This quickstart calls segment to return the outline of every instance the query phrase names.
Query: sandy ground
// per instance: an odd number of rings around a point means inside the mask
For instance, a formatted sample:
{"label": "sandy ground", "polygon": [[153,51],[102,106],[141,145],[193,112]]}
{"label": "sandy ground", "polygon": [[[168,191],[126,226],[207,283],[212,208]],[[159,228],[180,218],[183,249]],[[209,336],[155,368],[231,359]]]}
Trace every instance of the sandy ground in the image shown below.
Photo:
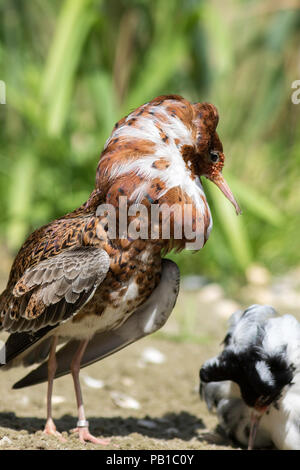
{"label": "sandy ground", "polygon": [[[98,436],[111,438],[110,444],[104,449],[199,449],[232,449],[232,443],[214,432],[217,422],[216,417],[208,413],[204,403],[200,401],[198,393],[198,379],[199,369],[203,361],[216,351],[214,346],[179,343],[154,338],[143,339],[111,357],[82,370],[82,386],[87,416],[89,420],[91,432]],[[76,436],[68,431],[76,425],[76,406],[71,375],[56,380],[54,390],[54,416],[57,427],[66,439],[65,444],[53,437],[45,436],[42,432],[45,420],[46,383],[21,390],[10,390],[13,383],[24,375],[25,369],[19,368],[1,373],[0,428],[0,444],[2,449],[84,449],[105,448],[91,444],[81,444]],[[154,348],[163,354],[164,362],[160,364],[146,363],[141,360],[143,352],[149,347]],[[115,392],[122,393],[135,400],[132,406],[140,405],[138,409],[123,408],[117,405],[113,399]],[[92,388],[89,384],[87,377],[99,380],[98,386],[102,384],[102,388]]]}
{"label": "sandy ground", "polygon": [[[228,298],[221,286],[211,283],[195,291],[183,289],[189,285],[183,284],[175,309],[166,325],[159,333],[139,341],[116,354],[82,370],[81,380],[86,413],[91,432],[98,437],[110,438],[110,442],[106,447],[80,443],[77,436],[69,432],[76,425],[77,413],[72,379],[70,375],[57,379],[54,384],[53,413],[57,427],[67,441],[63,443],[53,437],[45,436],[42,431],[45,423],[46,409],[46,383],[21,390],[12,390],[11,386],[29,371],[21,368],[0,372],[0,449],[120,449],[124,450],[143,449],[171,450],[238,449],[240,448],[218,432],[216,416],[209,414],[204,403],[199,399],[199,370],[204,361],[221,351],[220,344],[225,335],[228,318],[237,308],[243,308],[253,303],[268,303],[277,308],[280,313],[294,313],[300,321],[300,267],[283,278],[273,280],[265,270],[254,268],[248,284],[235,299]],[[163,363],[148,363],[141,360],[145,351],[151,347],[163,354]],[[0,288],[4,288],[10,263],[0,269]],[[122,393],[129,397],[122,406],[114,400],[116,395]],[[5,340],[5,335],[1,334],[0,339]]]}

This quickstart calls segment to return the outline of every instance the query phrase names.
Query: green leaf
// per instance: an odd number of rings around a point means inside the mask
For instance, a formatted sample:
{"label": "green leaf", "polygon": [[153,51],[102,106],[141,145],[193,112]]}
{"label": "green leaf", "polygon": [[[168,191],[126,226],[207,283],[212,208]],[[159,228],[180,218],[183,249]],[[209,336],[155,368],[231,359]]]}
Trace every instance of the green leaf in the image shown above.
{"label": "green leaf", "polygon": [[14,250],[20,246],[23,242],[28,230],[28,226],[29,214],[34,194],[35,182],[35,162],[31,153],[28,151],[24,153],[17,159],[12,167],[10,184],[8,192],[8,212],[10,217],[10,221],[7,227],[7,241],[9,248]]}
{"label": "green leaf", "polygon": [[251,245],[242,215],[237,216],[234,209],[230,203],[216,186],[212,184],[206,186],[207,187],[211,195],[216,213],[218,218],[217,222],[222,230],[227,239],[228,245],[240,269],[245,270],[252,260],[252,254]]}
{"label": "green leaf", "polygon": [[88,77],[88,83],[96,115],[101,123],[101,133],[104,135],[105,139],[108,138],[116,121],[121,118],[117,114],[114,91],[113,88],[112,78],[106,71],[97,71]]}
{"label": "green leaf", "polygon": [[66,120],[72,93],[76,70],[81,58],[81,52],[86,38],[92,26],[96,20],[90,9],[91,0],[65,0],[62,10],[58,19],[57,26],[51,46],[44,72],[44,78],[42,88],[42,95],[47,105],[47,130],[49,134],[54,136],[61,134]]}
{"label": "green leaf", "polygon": [[246,185],[240,182],[235,178],[231,175],[226,177],[228,181],[229,185],[242,207],[244,206],[245,210],[249,211],[259,218],[279,228],[284,222],[284,216],[280,210],[267,198],[254,189],[250,184]]}

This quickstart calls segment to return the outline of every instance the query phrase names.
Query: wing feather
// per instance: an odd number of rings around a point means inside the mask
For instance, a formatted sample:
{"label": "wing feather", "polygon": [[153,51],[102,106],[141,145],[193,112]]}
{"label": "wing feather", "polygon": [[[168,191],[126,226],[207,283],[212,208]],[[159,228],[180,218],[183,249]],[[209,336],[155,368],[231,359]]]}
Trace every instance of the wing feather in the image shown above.
{"label": "wing feather", "polygon": [[[176,301],[179,290],[179,270],[176,264],[170,260],[163,259],[162,262],[162,271],[160,283],[158,285],[146,301],[118,328],[114,330],[96,333],[89,343],[81,361],[81,368],[85,367],[114,353],[122,349],[128,345],[156,331],[164,325],[173,309]],[[58,365],[55,377],[60,377],[70,372],[70,367],[71,361],[79,346],[80,342],[77,340],[71,340],[56,353]],[[47,380],[48,369],[47,362],[45,362],[30,373],[12,387],[16,389],[43,382]],[[27,361],[27,356],[24,361]],[[34,357],[34,350],[32,353]]]}
{"label": "wing feather", "polygon": [[[3,321],[3,327],[9,332],[36,331],[40,328],[50,325],[54,325],[65,320],[77,312],[87,302],[104,279],[109,269],[110,261],[109,257],[105,250],[89,246],[70,249],[43,261],[32,267],[29,267],[15,285],[12,294],[11,308],[8,308]],[[16,316],[16,302],[20,307]]]}

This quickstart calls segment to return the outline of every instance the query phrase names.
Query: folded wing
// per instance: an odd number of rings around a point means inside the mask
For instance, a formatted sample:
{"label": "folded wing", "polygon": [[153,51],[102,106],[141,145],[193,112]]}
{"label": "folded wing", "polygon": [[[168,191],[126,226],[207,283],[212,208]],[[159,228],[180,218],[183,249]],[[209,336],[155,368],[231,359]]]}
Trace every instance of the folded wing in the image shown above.
{"label": "folded wing", "polygon": [[[87,366],[108,356],[120,350],[139,339],[152,333],[162,327],[167,320],[175,305],[179,290],[179,270],[176,264],[169,260],[162,260],[162,273],[160,283],[145,302],[136,310],[122,326],[114,330],[97,334],[90,340],[81,362],[81,368]],[[57,352],[57,360],[58,366],[55,377],[59,377],[65,375],[70,372],[70,363],[80,343],[74,340],[69,342]],[[13,388],[20,388],[36,384],[47,381],[47,362],[44,363],[21,380],[15,384]]]}
{"label": "folded wing", "polygon": [[[10,306],[6,312],[3,322],[4,329],[12,333],[6,344],[6,361],[8,362],[38,341],[53,328],[76,314],[93,295],[95,291],[105,278],[109,268],[110,262],[108,254],[102,249],[95,247],[82,247],[70,249],[43,261],[32,267],[28,268],[16,284],[12,293],[13,297]],[[13,314],[16,310],[16,303],[18,315]]]}

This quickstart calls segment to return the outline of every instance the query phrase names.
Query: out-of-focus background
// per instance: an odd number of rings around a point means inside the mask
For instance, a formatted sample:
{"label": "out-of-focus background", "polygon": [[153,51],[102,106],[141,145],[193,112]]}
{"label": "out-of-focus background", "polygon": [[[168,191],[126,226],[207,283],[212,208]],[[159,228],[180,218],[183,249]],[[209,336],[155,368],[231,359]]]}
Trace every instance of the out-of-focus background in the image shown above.
{"label": "out-of-focus background", "polygon": [[[5,283],[12,258],[28,234],[36,228],[78,206],[87,199],[94,185],[95,171],[103,145],[116,121],[136,107],[160,94],[177,93],[192,101],[210,101],[218,107],[220,116],[219,131],[227,158],[224,173],[243,210],[243,215],[237,217],[232,207],[214,185],[204,182],[214,219],[214,227],[209,241],[203,250],[196,254],[185,252],[172,256],[179,264],[184,278],[183,288],[190,292],[185,303],[193,303],[193,292],[205,287],[209,300],[227,297],[240,298],[247,287],[254,301],[272,303],[275,293],[281,300],[290,297],[292,306],[300,309],[299,277],[300,185],[300,105],[292,103],[292,83],[300,77],[300,6],[297,0],[236,1],[174,0],[15,0],[0,1],[0,79],[6,83],[6,104],[0,105],[0,218],[1,288]],[[193,308],[189,304],[183,318],[189,317]],[[220,308],[230,311],[230,303]]]}
{"label": "out-of-focus background", "polygon": [[[295,313],[300,319],[300,255],[299,244],[300,222],[300,105],[292,102],[293,82],[300,79],[300,0],[87,0],[0,0],[0,93],[6,85],[6,104],[0,104],[0,289],[4,288],[13,257],[28,234],[36,228],[77,207],[87,199],[94,186],[95,172],[103,145],[116,121],[143,103],[161,94],[177,93],[192,101],[210,101],[217,106],[220,116],[218,131],[223,143],[227,159],[224,174],[243,210],[242,216],[237,217],[231,205],[211,183],[205,183],[205,190],[212,210],[214,225],[209,241],[200,253],[185,252],[172,256],[181,267],[182,288],[175,310],[166,326],[154,339],[154,344],[169,354],[164,379],[160,365],[150,375],[154,383],[166,383],[166,390],[186,390],[186,395],[172,399],[155,396],[156,401],[174,410],[170,429],[180,428],[177,410],[185,406],[181,429],[197,426],[198,394],[190,395],[190,389],[197,386],[198,368],[217,348],[225,333],[227,317],[237,309],[253,303],[271,303],[282,313]],[[135,373],[142,345],[125,352],[112,377],[109,362],[103,363],[109,386],[127,388],[129,381],[138,396]],[[13,403],[0,404],[3,410],[44,417],[38,386],[27,395],[20,394],[20,407],[13,394]],[[23,426],[32,433],[38,425],[21,424],[9,414],[1,416],[0,425],[18,429]],[[153,402],[148,395],[141,413],[154,413]],[[158,421],[152,425],[154,436],[160,439],[165,433]],[[128,422],[115,425],[136,430],[137,422]],[[124,362],[127,366],[127,385],[118,384],[124,374]],[[120,415],[106,404],[106,416]],[[73,413],[69,408],[59,408],[56,414]],[[115,426],[109,418],[100,429]],[[181,445],[186,448],[188,438],[183,434]],[[145,392],[145,379],[141,379],[140,386]],[[176,371],[173,384],[169,373]],[[90,407],[90,411],[99,414],[98,408]],[[188,408],[191,399],[194,408]]]}
{"label": "out-of-focus background", "polygon": [[86,200],[94,186],[95,170],[103,145],[116,121],[136,107],[160,94],[177,93],[192,101],[210,101],[218,107],[220,116],[219,131],[227,158],[224,173],[243,210],[243,216],[237,217],[229,203],[211,183],[204,184],[214,217],[214,227],[209,241],[203,250],[196,254],[186,252],[172,257],[179,263],[183,275],[188,275],[185,285],[192,290],[209,281],[216,281],[234,297],[250,279],[262,284],[268,283],[269,274],[281,276],[300,265],[299,245],[300,217],[299,209],[300,197],[300,106],[292,103],[292,83],[300,77],[300,6],[297,0],[244,1],[166,0],[13,0],[9,2],[0,0],[0,79],[6,83],[6,105],[0,105],[0,222],[1,282],[5,282],[11,259],[29,233],[38,227],[76,207]]}

